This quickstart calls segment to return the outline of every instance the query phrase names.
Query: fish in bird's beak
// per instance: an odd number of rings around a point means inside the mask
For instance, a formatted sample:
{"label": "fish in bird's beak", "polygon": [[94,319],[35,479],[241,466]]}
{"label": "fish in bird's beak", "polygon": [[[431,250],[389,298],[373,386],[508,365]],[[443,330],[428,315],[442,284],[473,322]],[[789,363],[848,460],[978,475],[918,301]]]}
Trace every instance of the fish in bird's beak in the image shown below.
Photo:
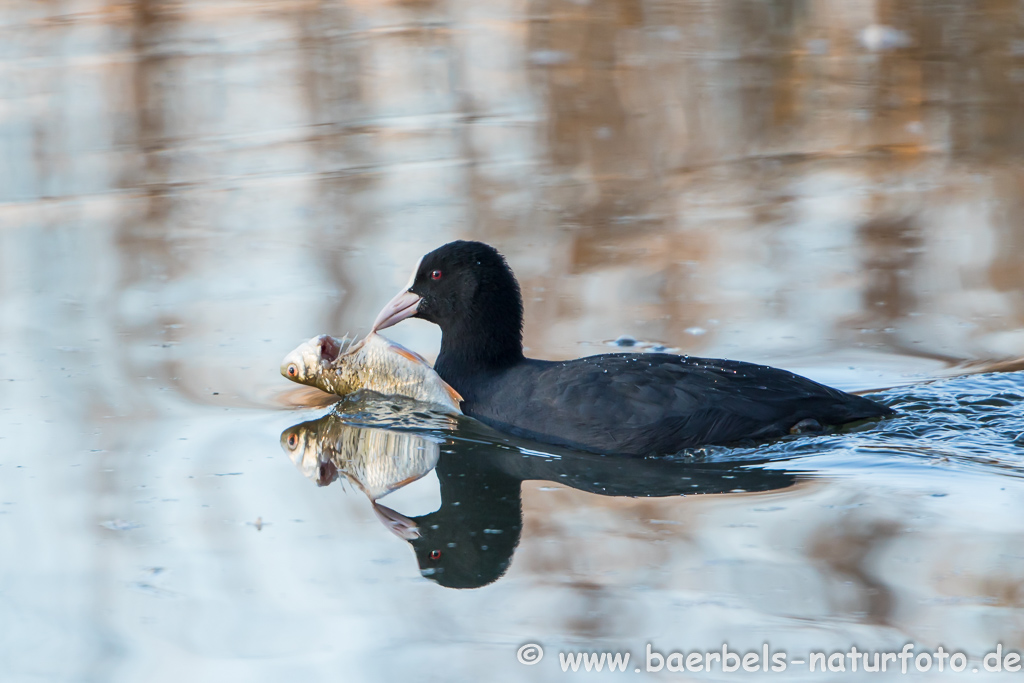
{"label": "fish in bird's beak", "polygon": [[415,315],[422,298],[418,295],[408,290],[403,290],[390,301],[380,312],[374,322],[372,329],[373,333],[390,327],[405,319]]}

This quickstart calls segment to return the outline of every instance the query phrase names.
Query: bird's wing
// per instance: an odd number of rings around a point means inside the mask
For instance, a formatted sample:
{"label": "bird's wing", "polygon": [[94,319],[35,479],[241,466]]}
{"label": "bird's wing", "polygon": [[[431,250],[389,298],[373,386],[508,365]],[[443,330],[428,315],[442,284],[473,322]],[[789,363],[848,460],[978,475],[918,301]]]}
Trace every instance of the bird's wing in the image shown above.
{"label": "bird's wing", "polygon": [[537,376],[530,395],[530,422],[540,426],[558,424],[565,441],[584,443],[603,433],[603,447],[632,451],[648,442],[655,451],[667,444],[721,443],[748,436],[793,414],[795,423],[802,407],[811,408],[851,399],[848,395],[783,370],[735,361],[674,356],[663,354],[611,354],[548,364]]}

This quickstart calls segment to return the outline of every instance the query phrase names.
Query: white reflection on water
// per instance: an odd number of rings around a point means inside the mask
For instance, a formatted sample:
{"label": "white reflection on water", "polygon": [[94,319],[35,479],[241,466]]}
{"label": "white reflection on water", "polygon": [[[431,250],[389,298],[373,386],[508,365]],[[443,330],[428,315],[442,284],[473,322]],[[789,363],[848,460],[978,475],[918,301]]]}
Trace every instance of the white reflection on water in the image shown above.
{"label": "white reflection on water", "polygon": [[[525,525],[518,557],[502,580],[480,591],[448,592],[417,576],[406,544],[384,532],[362,499],[310,486],[279,453],[278,434],[301,416],[281,410],[280,355],[312,334],[363,329],[422,253],[453,237],[485,238],[505,252],[522,280],[530,353],[551,358],[602,352],[604,340],[629,335],[695,353],[774,362],[855,390],[904,383],[970,363],[1018,367],[1024,344],[1024,219],[1022,19],[1014,4],[854,2],[405,2],[9,1],[0,10],[0,540],[0,672],[5,680],[332,679],[343,663],[358,678],[519,680],[513,653],[526,639],[634,649],[652,639],[670,649],[772,641],[793,648],[944,642],[979,653],[997,640],[1021,647],[1020,485],[992,469],[883,466],[885,459],[820,452],[807,466],[829,474],[788,491],[659,501],[603,498],[568,489],[524,489]],[[410,322],[395,329],[398,340],[426,353],[437,346],[437,330]],[[886,26],[907,37],[906,45],[867,50],[864,30]],[[545,661],[531,675],[555,677]]]}

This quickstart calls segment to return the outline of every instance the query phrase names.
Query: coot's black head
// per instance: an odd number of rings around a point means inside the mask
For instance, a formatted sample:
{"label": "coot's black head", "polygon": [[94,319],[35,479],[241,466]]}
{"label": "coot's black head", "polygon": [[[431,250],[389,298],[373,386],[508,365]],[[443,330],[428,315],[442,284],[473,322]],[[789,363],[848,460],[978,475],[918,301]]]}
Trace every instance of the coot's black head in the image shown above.
{"label": "coot's black head", "polygon": [[408,317],[418,317],[437,324],[443,331],[441,355],[473,365],[498,365],[516,361],[522,357],[522,301],[518,283],[505,260],[497,250],[487,244],[471,241],[454,241],[425,255],[416,268],[408,285],[382,310],[374,324],[374,331],[389,327]]}

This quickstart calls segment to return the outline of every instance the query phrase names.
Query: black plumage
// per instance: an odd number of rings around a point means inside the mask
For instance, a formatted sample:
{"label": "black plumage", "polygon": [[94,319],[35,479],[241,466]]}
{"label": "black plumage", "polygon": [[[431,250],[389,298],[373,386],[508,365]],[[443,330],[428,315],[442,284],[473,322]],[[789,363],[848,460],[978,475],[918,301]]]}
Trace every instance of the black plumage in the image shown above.
{"label": "black plumage", "polygon": [[782,436],[804,425],[835,425],[893,414],[891,410],[870,400],[833,389],[787,371],[744,362],[650,353],[605,354],[566,361],[547,361],[525,358],[522,349],[522,301],[517,281],[502,256],[487,244],[458,240],[423,256],[410,286],[385,308],[375,327],[379,330],[414,314],[442,327],[442,346],[434,369],[464,397],[463,412],[501,431],[550,443],[598,452],[639,455],[672,453],[684,448]]}

